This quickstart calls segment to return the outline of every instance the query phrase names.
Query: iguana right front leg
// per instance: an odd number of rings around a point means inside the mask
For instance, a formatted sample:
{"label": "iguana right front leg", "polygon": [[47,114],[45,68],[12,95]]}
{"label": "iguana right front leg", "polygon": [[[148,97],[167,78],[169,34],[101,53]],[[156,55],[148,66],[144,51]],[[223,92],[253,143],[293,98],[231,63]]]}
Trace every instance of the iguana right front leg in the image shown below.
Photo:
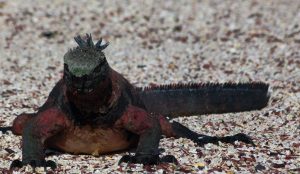
{"label": "iguana right front leg", "polygon": [[23,113],[19,115],[18,115],[16,119],[13,121],[12,132],[16,135],[22,135],[24,128],[24,127],[28,121],[30,121],[35,115],[36,117],[36,113]]}
{"label": "iguana right front leg", "polygon": [[37,114],[37,116],[28,121],[25,125],[22,136],[22,161],[18,160],[14,160],[11,165],[11,168],[20,167],[24,165],[30,165],[34,168],[40,166],[55,168],[55,163],[50,161],[48,163],[45,159],[44,146],[44,142],[49,138],[58,133],[62,130],[67,127],[68,123],[66,115],[61,111],[57,108],[52,107],[41,112]]}
{"label": "iguana right front leg", "polygon": [[30,120],[31,120],[31,118],[37,114],[34,113],[23,113],[19,115],[18,115],[16,119],[13,121],[13,125],[11,126],[4,127],[0,127],[0,131],[4,133],[8,132],[6,131],[11,131],[16,135],[22,135],[23,130],[26,123]]}

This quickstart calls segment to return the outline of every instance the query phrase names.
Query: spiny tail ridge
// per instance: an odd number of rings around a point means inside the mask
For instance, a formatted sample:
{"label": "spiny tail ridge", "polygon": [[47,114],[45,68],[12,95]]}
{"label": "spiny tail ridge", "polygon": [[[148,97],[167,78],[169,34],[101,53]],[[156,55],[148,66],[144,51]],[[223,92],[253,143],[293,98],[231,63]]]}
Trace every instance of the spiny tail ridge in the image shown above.
{"label": "spiny tail ridge", "polygon": [[268,89],[270,85],[260,82],[254,82],[250,83],[199,83],[177,84],[172,84],[153,86],[138,88],[139,94],[149,112],[155,112],[167,115],[172,117],[216,113],[240,112],[261,109],[267,105],[269,98]]}

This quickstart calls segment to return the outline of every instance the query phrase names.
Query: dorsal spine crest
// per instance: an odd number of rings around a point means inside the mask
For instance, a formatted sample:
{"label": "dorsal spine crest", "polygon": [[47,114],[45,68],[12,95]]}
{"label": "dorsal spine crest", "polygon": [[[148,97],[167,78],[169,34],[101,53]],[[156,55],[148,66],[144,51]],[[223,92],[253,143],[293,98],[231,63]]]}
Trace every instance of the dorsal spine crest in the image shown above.
{"label": "dorsal spine crest", "polygon": [[97,50],[97,51],[101,51],[105,49],[109,44],[107,41],[105,44],[102,44],[102,38],[100,38],[100,40],[95,44],[94,44],[91,34],[88,34],[87,32],[86,36],[86,40],[82,39],[80,35],[79,35],[75,37],[74,38],[74,39],[78,45],[78,46],[80,49],[93,48]]}

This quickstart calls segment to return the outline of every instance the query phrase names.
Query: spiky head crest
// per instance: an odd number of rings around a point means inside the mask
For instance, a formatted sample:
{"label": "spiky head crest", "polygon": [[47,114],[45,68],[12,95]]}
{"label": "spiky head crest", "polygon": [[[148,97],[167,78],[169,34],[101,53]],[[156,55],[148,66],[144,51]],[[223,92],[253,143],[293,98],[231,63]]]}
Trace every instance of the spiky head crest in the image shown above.
{"label": "spiky head crest", "polygon": [[90,74],[96,67],[105,62],[106,64],[106,59],[104,53],[101,51],[103,50],[110,44],[106,43],[102,45],[102,37],[95,45],[93,41],[91,34],[86,34],[86,39],[82,39],[80,35],[79,35],[74,38],[78,45],[78,46],[74,48],[69,50],[64,56],[64,62],[70,72],[71,73],[75,76],[79,77]]}

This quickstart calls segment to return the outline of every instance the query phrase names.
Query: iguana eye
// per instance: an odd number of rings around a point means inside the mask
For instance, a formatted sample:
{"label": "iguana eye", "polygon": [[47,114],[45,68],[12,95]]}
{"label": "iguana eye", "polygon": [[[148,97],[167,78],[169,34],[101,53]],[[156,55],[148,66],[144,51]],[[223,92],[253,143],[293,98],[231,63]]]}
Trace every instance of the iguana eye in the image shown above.
{"label": "iguana eye", "polygon": [[102,65],[103,64],[98,65],[93,71],[93,73],[99,73],[101,71]]}

